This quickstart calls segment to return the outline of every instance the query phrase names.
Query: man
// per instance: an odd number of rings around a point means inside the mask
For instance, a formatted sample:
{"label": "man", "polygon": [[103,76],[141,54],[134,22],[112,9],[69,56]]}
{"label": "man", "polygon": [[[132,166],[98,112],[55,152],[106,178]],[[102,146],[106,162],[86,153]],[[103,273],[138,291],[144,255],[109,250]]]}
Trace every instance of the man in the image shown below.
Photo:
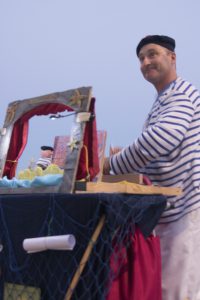
{"label": "man", "polygon": [[196,88],[188,82],[177,76],[176,67],[175,40],[169,37],[157,35],[144,37],[139,43],[136,50],[140,65],[141,71],[145,79],[154,85],[158,94],[146,121],[142,133],[136,141],[128,147],[113,155],[105,161],[104,174],[111,171],[115,174],[137,172],[147,175],[155,185],[166,186],[177,186],[182,188],[183,192],[181,196],[169,197],[168,200],[172,206],[164,212],[156,229],[161,241],[162,269],[162,278],[163,300],[200,300],[200,269],[199,265],[200,257],[200,138],[200,95]]}
{"label": "man", "polygon": [[44,170],[52,163],[52,159],[53,151],[54,151],[53,147],[49,146],[41,146],[41,152],[40,157],[36,164]]}

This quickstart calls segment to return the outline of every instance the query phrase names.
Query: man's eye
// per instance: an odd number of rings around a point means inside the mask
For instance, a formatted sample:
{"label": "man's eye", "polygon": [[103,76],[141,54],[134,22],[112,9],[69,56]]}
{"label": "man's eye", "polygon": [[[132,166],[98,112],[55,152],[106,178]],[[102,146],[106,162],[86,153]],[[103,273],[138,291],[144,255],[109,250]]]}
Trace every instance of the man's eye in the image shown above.
{"label": "man's eye", "polygon": [[149,52],[149,56],[150,58],[154,58],[159,54],[155,52],[151,52],[150,54]]}
{"label": "man's eye", "polygon": [[140,62],[143,62],[144,58],[145,57],[139,57]]}

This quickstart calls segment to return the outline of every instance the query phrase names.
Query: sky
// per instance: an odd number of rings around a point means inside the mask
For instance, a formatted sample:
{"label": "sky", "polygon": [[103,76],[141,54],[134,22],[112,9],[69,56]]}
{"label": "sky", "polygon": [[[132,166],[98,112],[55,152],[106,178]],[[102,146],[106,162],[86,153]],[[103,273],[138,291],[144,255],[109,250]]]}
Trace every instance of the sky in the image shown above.
{"label": "sky", "polygon": [[[144,121],[156,97],[156,91],[150,83],[146,82],[141,74],[138,60],[135,52],[138,42],[145,36],[151,34],[162,34],[172,36],[176,41],[177,65],[178,75],[191,81],[196,87],[200,89],[199,55],[200,51],[199,28],[200,0],[189,1],[173,0],[164,1],[160,0],[143,1],[125,0],[72,0],[0,0],[0,36],[1,40],[0,53],[0,127],[3,127],[7,107],[10,102],[21,100],[84,86],[91,86],[96,102],[97,129],[107,131],[107,140],[106,155],[110,145],[117,146],[126,146],[134,141],[140,135]],[[19,168],[24,170],[32,159],[38,160],[41,145],[53,145],[55,136],[69,134],[72,121],[65,118],[52,122],[48,117],[35,117],[30,120],[30,127],[28,143],[20,161]]]}

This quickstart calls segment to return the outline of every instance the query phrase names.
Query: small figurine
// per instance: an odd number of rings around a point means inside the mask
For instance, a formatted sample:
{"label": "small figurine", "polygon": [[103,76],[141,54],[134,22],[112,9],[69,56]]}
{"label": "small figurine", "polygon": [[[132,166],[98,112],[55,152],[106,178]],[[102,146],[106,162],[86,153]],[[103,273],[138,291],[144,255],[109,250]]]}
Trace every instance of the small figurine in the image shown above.
{"label": "small figurine", "polygon": [[40,167],[44,170],[52,163],[52,159],[53,151],[54,151],[53,147],[49,146],[41,146],[41,155],[39,159],[36,163],[36,165]]}

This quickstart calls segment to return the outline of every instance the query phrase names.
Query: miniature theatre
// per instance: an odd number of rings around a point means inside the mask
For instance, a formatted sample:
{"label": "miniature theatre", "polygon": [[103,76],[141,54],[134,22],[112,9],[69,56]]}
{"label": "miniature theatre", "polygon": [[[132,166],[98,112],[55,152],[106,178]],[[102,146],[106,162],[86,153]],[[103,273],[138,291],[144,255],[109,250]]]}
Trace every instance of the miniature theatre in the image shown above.
{"label": "miniature theatre", "polygon": [[[70,140],[66,147],[66,154],[67,158],[63,168],[63,176],[59,177],[58,184],[45,187],[31,187],[28,189],[20,189],[20,193],[46,192],[71,193],[74,191],[76,180],[85,179],[92,180],[99,173],[99,162],[97,150],[97,138],[96,121],[94,112],[95,100],[92,95],[90,86],[76,89],[60,92],[34,98],[13,102],[9,104],[6,115],[4,125],[0,132],[0,174],[1,178],[5,177],[9,180],[16,177],[16,170],[19,159],[25,149],[28,137],[28,127],[29,119],[36,115],[45,115],[54,114],[66,111],[74,111],[76,115],[76,121],[79,126],[79,140],[75,137]],[[9,190],[3,187],[0,190],[1,193],[5,193]],[[8,192],[12,192],[11,188]],[[17,193],[16,188],[14,193]]]}

